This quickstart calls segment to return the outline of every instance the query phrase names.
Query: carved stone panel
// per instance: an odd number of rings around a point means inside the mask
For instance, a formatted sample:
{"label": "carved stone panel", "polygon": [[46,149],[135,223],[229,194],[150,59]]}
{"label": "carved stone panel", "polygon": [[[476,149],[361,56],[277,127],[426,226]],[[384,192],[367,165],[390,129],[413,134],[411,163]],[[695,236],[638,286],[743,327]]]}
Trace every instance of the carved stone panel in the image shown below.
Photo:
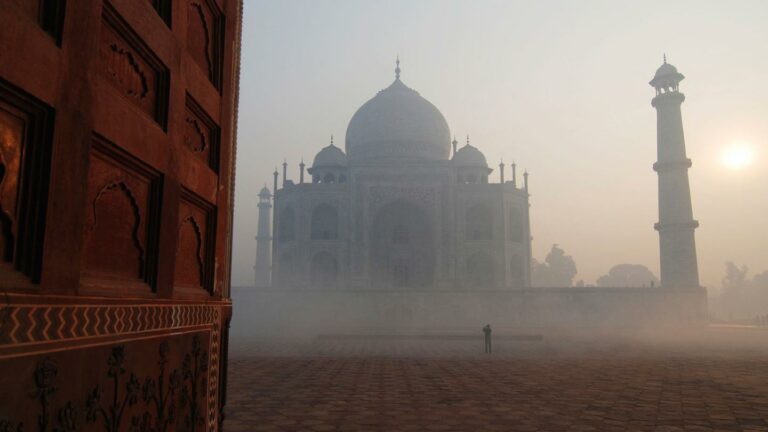
{"label": "carved stone panel", "polygon": [[[116,304],[109,306],[89,304],[50,304],[43,306],[17,305],[9,306],[10,339],[0,337],[0,369],[15,372],[4,376],[3,390],[0,394],[0,430],[59,431],[200,431],[215,430],[221,373],[219,363],[222,352],[220,341],[223,322],[222,310],[215,306],[187,305]],[[13,344],[25,343],[29,350],[19,354]],[[67,350],[56,349],[66,345]]]}
{"label": "carved stone panel", "polygon": [[214,207],[185,189],[182,194],[179,210],[179,220],[174,283],[177,286],[204,289],[213,295],[213,289],[215,221]]}
{"label": "carved stone panel", "polygon": [[14,245],[18,236],[18,192],[19,194],[21,159],[23,146],[24,130],[27,119],[25,114],[4,103],[0,102],[0,227],[0,251],[4,262],[12,262],[14,254]]}
{"label": "carved stone panel", "polygon": [[214,172],[218,172],[218,162],[219,146],[220,128],[190,95],[187,93],[186,103],[184,137],[184,143],[188,150],[201,160],[205,162]]}
{"label": "carved stone panel", "polygon": [[4,267],[19,271],[36,281],[39,275],[47,198],[50,158],[51,128],[53,117],[52,110],[39,101],[12,86],[4,81],[0,80],[0,268]]}
{"label": "carved stone panel", "polygon": [[101,71],[106,78],[120,94],[155,120],[161,127],[165,128],[167,117],[168,70],[126,23],[109,3],[105,1],[102,24],[99,55]]}
{"label": "carved stone panel", "polygon": [[87,277],[99,279],[128,281],[152,286],[155,275],[156,251],[160,185],[160,175],[115,145],[98,138],[94,140],[90,156],[85,221],[83,271]]}
{"label": "carved stone panel", "polygon": [[194,60],[204,71],[216,88],[221,88],[221,82],[222,41],[224,22],[223,15],[219,8],[214,0],[188,0],[188,8],[187,49]]}

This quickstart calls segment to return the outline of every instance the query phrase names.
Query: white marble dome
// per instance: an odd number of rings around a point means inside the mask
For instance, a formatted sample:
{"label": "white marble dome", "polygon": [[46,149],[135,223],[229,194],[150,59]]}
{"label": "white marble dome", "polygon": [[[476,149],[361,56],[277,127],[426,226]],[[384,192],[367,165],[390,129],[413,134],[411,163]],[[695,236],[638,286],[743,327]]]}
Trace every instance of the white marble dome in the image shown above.
{"label": "white marble dome", "polygon": [[397,78],[392,84],[361,106],[353,116],[348,126],[346,134],[346,152],[351,162],[393,160],[448,160],[450,152],[450,131],[446,120],[436,107],[417,92],[405,85]]}
{"label": "white marble dome", "polygon": [[460,167],[478,167],[487,168],[488,166],[486,158],[480,150],[469,144],[467,144],[458,150],[452,159],[453,165]]}
{"label": "white marble dome", "polygon": [[342,150],[332,143],[325,147],[318,152],[313,161],[312,168],[327,167],[343,167],[347,166],[347,157]]}

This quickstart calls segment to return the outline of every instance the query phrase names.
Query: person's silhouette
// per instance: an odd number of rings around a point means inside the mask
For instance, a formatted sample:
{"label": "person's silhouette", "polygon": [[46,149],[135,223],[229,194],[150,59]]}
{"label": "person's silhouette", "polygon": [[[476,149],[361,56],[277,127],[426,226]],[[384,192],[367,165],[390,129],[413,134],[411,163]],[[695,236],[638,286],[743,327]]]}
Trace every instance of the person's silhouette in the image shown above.
{"label": "person's silhouette", "polygon": [[491,354],[492,350],[492,346],[491,335],[492,330],[490,325],[486,324],[482,329],[484,334],[485,344],[485,353]]}

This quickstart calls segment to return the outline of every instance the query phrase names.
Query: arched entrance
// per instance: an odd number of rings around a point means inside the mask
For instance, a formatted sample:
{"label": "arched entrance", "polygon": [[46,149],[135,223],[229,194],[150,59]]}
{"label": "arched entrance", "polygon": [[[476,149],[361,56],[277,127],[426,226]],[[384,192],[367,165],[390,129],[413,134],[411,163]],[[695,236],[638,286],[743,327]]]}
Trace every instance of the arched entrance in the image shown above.
{"label": "arched entrance", "polygon": [[433,240],[432,225],[428,216],[419,206],[404,200],[399,200],[382,207],[376,214],[370,231],[371,247],[369,255],[369,266],[372,283],[376,286],[395,287],[401,288],[408,287],[428,286],[432,284],[434,276],[435,249]]}

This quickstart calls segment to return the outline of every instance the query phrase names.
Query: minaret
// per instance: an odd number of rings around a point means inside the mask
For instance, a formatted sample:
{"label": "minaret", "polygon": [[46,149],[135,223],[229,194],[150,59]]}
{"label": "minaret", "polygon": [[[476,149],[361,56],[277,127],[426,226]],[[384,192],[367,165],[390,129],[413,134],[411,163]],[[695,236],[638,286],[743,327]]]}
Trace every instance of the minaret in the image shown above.
{"label": "minaret", "polygon": [[270,287],[271,275],[271,260],[272,250],[271,245],[272,237],[270,232],[271,226],[271,210],[272,206],[271,201],[272,196],[265,185],[259,193],[258,214],[258,229],[256,238],[257,242],[256,258],[254,267],[255,283],[255,287]]}
{"label": "minaret", "polygon": [[698,227],[698,222],[693,219],[688,171],[692,164],[686,154],[681,112],[681,105],[685,98],[684,94],[679,92],[679,82],[685,78],[675,67],[667,63],[665,55],[663,65],[659,67],[649,84],[656,89],[656,95],[652,101],[652,105],[657,111],[657,161],[652,167],[658,174],[659,222],[653,227],[659,232],[660,242],[660,264],[661,286],[667,288],[695,288],[699,286],[694,230]]}
{"label": "minaret", "polygon": [[516,174],[516,165],[514,161],[513,162],[511,165],[512,171],[512,182],[514,188],[515,186],[515,189],[517,185]]}

